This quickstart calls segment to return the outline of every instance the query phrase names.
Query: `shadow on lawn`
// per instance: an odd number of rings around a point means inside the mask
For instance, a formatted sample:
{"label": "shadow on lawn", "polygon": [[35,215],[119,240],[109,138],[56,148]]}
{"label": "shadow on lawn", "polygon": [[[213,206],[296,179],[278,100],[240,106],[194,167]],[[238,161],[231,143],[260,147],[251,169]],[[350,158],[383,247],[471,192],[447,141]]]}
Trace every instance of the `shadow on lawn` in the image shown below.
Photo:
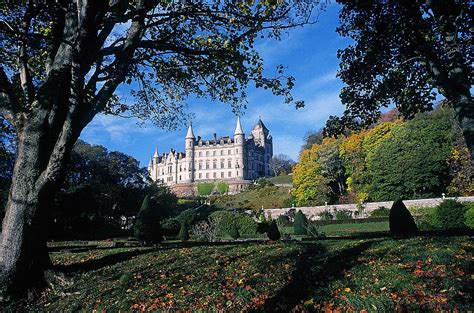
{"label": "shadow on lawn", "polygon": [[297,262],[295,269],[291,275],[293,279],[282,289],[274,296],[265,302],[263,311],[274,312],[289,311],[304,301],[309,299],[311,295],[311,291],[319,290],[320,292],[324,292],[324,288],[332,281],[337,279],[342,276],[344,272],[357,264],[357,257],[361,254],[376,242],[376,239],[358,244],[356,246],[328,254],[318,245],[309,245],[301,255]]}

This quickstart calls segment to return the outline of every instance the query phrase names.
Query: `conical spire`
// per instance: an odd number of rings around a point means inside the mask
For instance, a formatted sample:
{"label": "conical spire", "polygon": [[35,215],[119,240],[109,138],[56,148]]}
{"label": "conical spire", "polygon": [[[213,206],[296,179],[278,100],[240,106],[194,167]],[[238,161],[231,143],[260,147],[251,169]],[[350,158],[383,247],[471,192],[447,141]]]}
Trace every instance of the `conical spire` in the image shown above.
{"label": "conical spire", "polygon": [[238,115],[237,120],[236,128],[234,134],[235,135],[243,135],[244,133],[242,129],[241,122],[240,123],[240,118]]}
{"label": "conical spire", "polygon": [[158,153],[158,149],[156,146],[155,151],[153,157],[154,158],[158,158],[159,157]]}
{"label": "conical spire", "polygon": [[186,139],[194,139],[195,137],[194,135],[192,126],[192,122],[190,122],[188,128],[186,136]]}

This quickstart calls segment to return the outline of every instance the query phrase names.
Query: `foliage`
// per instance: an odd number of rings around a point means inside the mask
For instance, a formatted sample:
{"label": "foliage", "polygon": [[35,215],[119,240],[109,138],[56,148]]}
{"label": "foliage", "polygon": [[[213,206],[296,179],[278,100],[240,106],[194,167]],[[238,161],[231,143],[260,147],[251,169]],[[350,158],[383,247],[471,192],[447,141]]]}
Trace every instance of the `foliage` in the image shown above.
{"label": "foliage", "polygon": [[229,233],[228,234],[231,238],[235,240],[239,238],[240,236],[239,231],[235,223],[232,223],[229,229]]}
{"label": "foliage", "polygon": [[213,212],[210,216],[211,219],[216,219],[220,220],[217,231],[217,236],[222,238],[228,235],[233,231],[232,229],[235,225],[240,235],[252,235],[256,233],[257,224],[250,215],[246,214],[237,213],[221,210]]}
{"label": "foliage", "polygon": [[188,209],[184,211],[183,211],[177,216],[174,219],[181,225],[185,223],[189,226],[188,227],[196,220],[197,216],[196,212],[192,209]]}
{"label": "foliage", "polygon": [[322,233],[321,227],[314,223],[310,221],[310,222],[305,223],[306,235],[310,236],[311,238],[316,239],[325,237],[325,233],[323,231]]}
{"label": "foliage", "polygon": [[470,206],[466,212],[465,213],[465,223],[464,221],[465,226],[471,229],[474,229],[474,205],[470,205]]}
{"label": "foliage", "polygon": [[335,211],[335,219],[338,220],[348,220],[352,219],[352,211],[347,209],[340,209]]}
{"label": "foliage", "polygon": [[447,160],[449,173],[449,180],[450,182],[446,189],[447,196],[467,196],[474,195],[474,170],[468,148],[461,137],[456,138],[456,143],[453,147],[450,155]]}
{"label": "foliage", "polygon": [[180,231],[181,227],[182,228],[179,222],[173,218],[168,218],[161,221],[160,226],[165,237],[173,237],[178,235]]}
{"label": "foliage", "polygon": [[218,183],[217,183],[216,187],[218,192],[222,195],[228,192],[229,186],[227,182],[222,181]]}
{"label": "foliage", "polygon": [[272,221],[269,225],[267,232],[267,235],[270,240],[275,241],[279,240],[281,236],[281,235],[276,222],[277,221],[273,220]]}
{"label": "foliage", "polygon": [[198,183],[197,186],[198,194],[201,196],[210,196],[213,191],[215,187],[215,184],[211,182],[200,182],[202,183]]}
{"label": "foliage", "polygon": [[411,214],[406,207],[403,202],[399,197],[397,200],[395,200],[391,208],[389,216],[389,223],[390,231],[392,235],[401,236],[411,235],[415,234],[418,230],[415,222]]}
{"label": "foliage", "polygon": [[267,186],[272,186],[274,185],[271,181],[270,179],[263,177],[259,178],[255,181],[255,182],[258,187],[259,188],[263,188]]}
{"label": "foliage", "polygon": [[204,220],[198,222],[192,226],[191,231],[192,237],[199,241],[208,242],[213,242],[217,241],[218,237],[218,233],[222,220],[219,216],[211,216],[208,220]]}
{"label": "foliage", "polygon": [[418,198],[439,196],[444,191],[445,185],[447,168],[446,161],[450,154],[456,135],[453,125],[453,111],[448,108],[441,108],[432,113],[419,115],[411,121],[395,129],[390,138],[382,142],[376,149],[368,164],[371,174],[371,182],[369,186],[369,193],[372,200],[386,200],[400,195],[405,198]]}
{"label": "foliage", "polygon": [[376,209],[371,212],[370,213],[370,217],[382,217],[389,216],[391,210],[383,206]]}
{"label": "foliage", "polygon": [[156,210],[152,209],[149,203],[150,201],[149,196],[146,196],[143,202],[137,217],[135,220],[134,229],[134,235],[137,240],[146,244],[161,242],[162,238],[162,234],[160,226],[159,214],[157,214]]}
{"label": "foliage", "polygon": [[290,218],[286,215],[280,215],[276,220],[278,224],[279,227],[280,225],[286,227],[291,225],[291,223]]}
{"label": "foliage", "polygon": [[465,219],[464,215],[467,210],[466,206],[456,200],[446,199],[436,207],[434,215],[434,224],[437,228],[446,229],[453,229],[464,228],[465,224],[464,223]]}
{"label": "foliage", "polygon": [[178,238],[183,242],[187,241],[191,238],[189,237],[188,224],[186,223],[182,223],[179,231]]}
{"label": "foliage", "polygon": [[308,220],[304,213],[300,210],[299,209],[295,216],[294,221],[293,228],[294,226],[294,234],[297,235],[307,235],[307,231],[306,226],[308,224]]}
{"label": "foliage", "polygon": [[292,195],[295,197],[297,206],[312,205],[320,205],[330,200],[331,191],[328,185],[329,185],[330,179],[324,176],[322,166],[317,162],[322,145],[313,145],[310,150],[305,150],[301,153],[299,161],[294,167],[293,172],[293,186]]}
{"label": "foliage", "polygon": [[323,139],[323,135],[322,130],[318,130],[320,131],[308,131],[305,135],[303,139],[304,142],[302,147],[301,150],[301,151],[305,150],[309,150],[315,144],[319,145],[320,144],[322,143]]}
{"label": "foliage", "polygon": [[252,235],[256,234],[257,230],[257,224],[253,218],[250,215],[246,214],[236,214],[234,217],[234,223],[237,225],[239,233],[242,235]]}
{"label": "foliage", "polygon": [[318,216],[320,219],[321,220],[332,220],[334,219],[334,215],[328,210],[325,210],[323,211],[318,214]]}
{"label": "foliage", "polygon": [[472,18],[468,13],[471,8],[470,1],[465,0],[453,2],[448,0],[413,2],[398,2],[372,1],[365,3],[343,0],[338,0],[342,7],[340,18],[341,25],[337,29],[340,35],[348,37],[353,40],[348,47],[337,53],[341,61],[338,75],[346,85],[341,91],[340,97],[346,109],[344,116],[349,120],[358,120],[370,125],[379,118],[379,109],[394,103],[402,115],[408,118],[413,117],[415,113],[431,110],[437,94],[443,95],[454,107],[457,113],[456,117],[461,125],[472,156],[473,150],[472,97],[470,90],[473,80],[471,73],[472,65],[470,53]]}
{"label": "foliage", "polygon": [[269,164],[272,170],[274,176],[286,175],[292,172],[292,169],[295,164],[295,160],[294,162],[289,156],[282,154],[277,154],[272,157]]}

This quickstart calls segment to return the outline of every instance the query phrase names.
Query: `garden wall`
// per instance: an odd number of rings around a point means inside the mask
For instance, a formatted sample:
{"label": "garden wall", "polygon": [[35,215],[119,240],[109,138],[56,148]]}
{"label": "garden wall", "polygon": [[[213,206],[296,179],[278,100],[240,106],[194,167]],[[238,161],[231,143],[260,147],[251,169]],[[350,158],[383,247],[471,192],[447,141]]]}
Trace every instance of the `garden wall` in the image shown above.
{"label": "garden wall", "polygon": [[[310,220],[317,220],[320,213],[327,210],[331,212],[339,210],[346,209],[356,212],[358,211],[358,204],[342,204],[338,205],[328,205],[309,207],[296,207],[292,208],[270,209],[265,209],[266,218],[270,214],[272,218],[277,218],[278,216],[286,214],[290,209],[301,210]],[[436,206],[443,201],[443,198],[434,198],[430,199],[403,200],[403,201],[407,208],[418,207],[432,207]],[[372,211],[380,207],[391,208],[393,201],[386,201],[384,202],[374,202],[364,203],[364,215],[368,215]],[[474,195],[469,197],[447,198],[444,199],[455,199],[460,202],[474,202]]]}

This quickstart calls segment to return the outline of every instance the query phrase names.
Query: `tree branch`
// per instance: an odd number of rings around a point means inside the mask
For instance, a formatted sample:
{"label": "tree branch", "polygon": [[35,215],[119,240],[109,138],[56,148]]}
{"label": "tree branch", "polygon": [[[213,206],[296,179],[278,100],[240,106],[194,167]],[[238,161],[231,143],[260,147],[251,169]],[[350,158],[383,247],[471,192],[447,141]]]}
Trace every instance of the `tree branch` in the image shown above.
{"label": "tree branch", "polygon": [[0,112],[11,124],[16,125],[20,114],[25,112],[20,104],[20,101],[15,93],[13,85],[11,84],[2,67],[0,67]]}

